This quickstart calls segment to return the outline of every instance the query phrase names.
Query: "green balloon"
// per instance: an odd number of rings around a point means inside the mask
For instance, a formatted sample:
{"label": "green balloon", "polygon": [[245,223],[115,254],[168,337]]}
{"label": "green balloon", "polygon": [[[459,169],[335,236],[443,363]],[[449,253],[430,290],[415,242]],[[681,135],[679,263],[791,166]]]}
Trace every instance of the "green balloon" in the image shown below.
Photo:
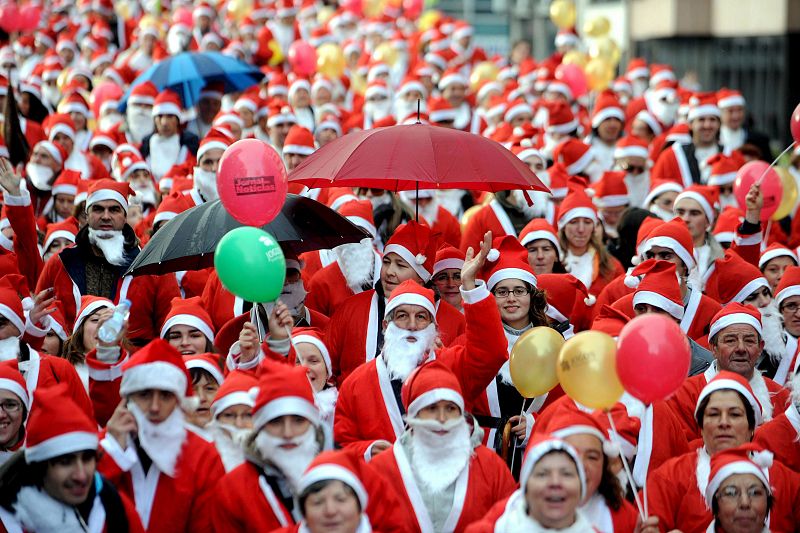
{"label": "green balloon", "polygon": [[216,247],[214,263],[219,278],[225,288],[232,293],[250,302],[263,303],[275,301],[282,292],[286,271],[284,254],[276,240],[270,235],[259,228],[243,226],[226,233]]}

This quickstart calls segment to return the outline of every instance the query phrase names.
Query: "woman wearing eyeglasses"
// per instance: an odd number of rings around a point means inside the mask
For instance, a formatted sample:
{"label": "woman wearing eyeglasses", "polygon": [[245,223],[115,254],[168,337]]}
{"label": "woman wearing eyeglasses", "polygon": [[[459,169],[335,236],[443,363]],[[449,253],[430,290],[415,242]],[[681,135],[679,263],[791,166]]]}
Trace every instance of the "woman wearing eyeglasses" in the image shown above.
{"label": "woman wearing eyeglasses", "polygon": [[460,290],[461,280],[460,274],[465,258],[464,252],[450,245],[444,245],[437,251],[431,280],[434,287],[442,299],[463,313],[463,304]]}
{"label": "woman wearing eyeglasses", "polygon": [[0,365],[0,465],[4,464],[15,452],[23,447],[25,440],[25,422],[27,418],[29,405],[29,398],[24,380],[19,372],[6,365]]}

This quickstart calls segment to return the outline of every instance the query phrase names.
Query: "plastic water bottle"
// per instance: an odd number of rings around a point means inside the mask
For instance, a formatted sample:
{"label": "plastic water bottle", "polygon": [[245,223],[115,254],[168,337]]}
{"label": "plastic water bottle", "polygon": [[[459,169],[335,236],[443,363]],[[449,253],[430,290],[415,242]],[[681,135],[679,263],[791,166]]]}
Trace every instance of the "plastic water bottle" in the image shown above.
{"label": "plastic water bottle", "polygon": [[117,305],[112,316],[105,322],[101,325],[98,331],[98,336],[99,340],[105,343],[113,343],[117,338],[124,325],[125,320],[127,320],[131,306],[131,300],[125,299]]}

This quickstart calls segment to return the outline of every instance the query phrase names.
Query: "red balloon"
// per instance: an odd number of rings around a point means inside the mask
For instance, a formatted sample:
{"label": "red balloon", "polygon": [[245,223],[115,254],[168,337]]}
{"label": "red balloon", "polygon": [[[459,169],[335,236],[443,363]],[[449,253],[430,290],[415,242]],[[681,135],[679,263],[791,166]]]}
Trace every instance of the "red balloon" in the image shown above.
{"label": "red balloon", "polygon": [[343,0],[339,2],[340,7],[346,11],[348,11],[359,16],[363,16],[363,0]]}
{"label": "red balloon", "polygon": [[295,72],[299,75],[305,77],[311,76],[316,72],[317,62],[317,54],[315,48],[305,41],[301,40],[292,43],[289,49],[288,58],[290,65]]}
{"label": "red balloon", "polygon": [[403,5],[404,15],[408,18],[414,20],[421,14],[424,7],[424,0],[403,0],[402,7]]}
{"label": "red balloon", "polygon": [[280,211],[285,201],[288,187],[286,168],[277,152],[265,142],[255,139],[244,139],[236,142],[226,149],[219,163],[217,175],[217,186],[221,202],[229,214],[238,221],[249,226],[260,227],[274,219]]}
{"label": "red balloon", "polygon": [[687,377],[691,361],[690,347],[686,336],[676,322],[665,316],[658,314],[649,313],[635,318],[625,325],[619,336],[617,354],[617,374],[626,391],[646,404],[666,399],[676,392]]}
{"label": "red balloon", "polygon": [[9,33],[11,32],[18,31],[20,22],[19,17],[19,9],[16,3],[10,2],[0,6],[0,28]]}
{"label": "red balloon", "polygon": [[745,198],[752,185],[760,180],[761,192],[765,200],[761,212],[761,222],[768,221],[780,205],[783,192],[783,188],[780,177],[774,169],[767,163],[763,161],[752,161],[747,163],[738,170],[734,186],[734,193],[740,208],[746,212],[746,205]]}
{"label": "red balloon", "polygon": [[791,132],[794,142],[800,144],[800,102],[793,112],[790,119],[790,128]]}
{"label": "red balloon", "polygon": [[19,10],[19,19],[20,17],[19,28],[22,31],[33,31],[37,29],[40,23],[41,17],[41,11],[39,7],[31,5],[27,5]]}
{"label": "red balloon", "polygon": [[588,92],[588,83],[584,72],[579,66],[572,64],[561,64],[556,68],[555,77],[565,83],[569,86],[573,96],[576,99],[584,95]]}

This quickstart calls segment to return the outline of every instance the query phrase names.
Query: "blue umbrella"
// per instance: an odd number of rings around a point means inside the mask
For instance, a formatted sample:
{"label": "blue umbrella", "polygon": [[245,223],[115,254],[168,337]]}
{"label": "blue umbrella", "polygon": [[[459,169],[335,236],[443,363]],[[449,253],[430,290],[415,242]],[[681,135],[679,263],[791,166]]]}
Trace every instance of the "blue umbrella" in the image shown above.
{"label": "blue umbrella", "polygon": [[257,67],[217,52],[184,52],[154,64],[135,79],[121,101],[118,109],[124,114],[132,88],[141,82],[150,81],[160,90],[171,89],[179,95],[186,108],[193,107],[199,99],[200,92],[210,82],[224,82],[224,93],[242,91],[260,82],[264,75]]}

